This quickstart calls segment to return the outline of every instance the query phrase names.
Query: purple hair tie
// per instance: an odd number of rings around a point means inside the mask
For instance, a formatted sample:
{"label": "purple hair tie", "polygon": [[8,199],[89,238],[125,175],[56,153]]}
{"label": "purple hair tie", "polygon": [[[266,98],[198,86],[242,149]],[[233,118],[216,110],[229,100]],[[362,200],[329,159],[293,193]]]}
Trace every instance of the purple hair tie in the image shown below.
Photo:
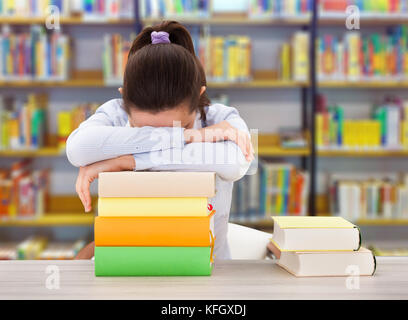
{"label": "purple hair tie", "polygon": [[167,43],[171,43],[169,39],[169,33],[168,33],[164,31],[158,31],[160,32],[153,31],[151,34],[151,38],[152,44],[158,44]]}

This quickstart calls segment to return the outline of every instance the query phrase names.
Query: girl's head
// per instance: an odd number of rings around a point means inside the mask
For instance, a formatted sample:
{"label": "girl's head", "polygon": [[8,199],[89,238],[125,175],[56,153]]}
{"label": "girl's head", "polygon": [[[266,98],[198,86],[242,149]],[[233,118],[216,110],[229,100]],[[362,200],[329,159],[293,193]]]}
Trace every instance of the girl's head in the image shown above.
{"label": "girl's head", "polygon": [[132,126],[172,126],[174,121],[181,121],[181,126],[189,128],[193,125],[197,112],[201,113],[201,118],[205,120],[205,114],[204,107],[208,106],[210,102],[206,94],[206,83],[205,74],[201,65],[195,54],[192,39],[186,28],[174,21],[169,21],[157,26],[144,28],[134,41],[130,50],[124,76],[123,98],[125,108],[129,115],[129,119]]}

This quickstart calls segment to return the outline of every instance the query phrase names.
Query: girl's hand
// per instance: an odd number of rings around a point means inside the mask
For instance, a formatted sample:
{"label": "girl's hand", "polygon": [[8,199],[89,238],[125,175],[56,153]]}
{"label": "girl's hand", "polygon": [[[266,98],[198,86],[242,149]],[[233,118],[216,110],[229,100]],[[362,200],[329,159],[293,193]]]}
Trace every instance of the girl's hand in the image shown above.
{"label": "girl's hand", "polygon": [[90,186],[93,181],[98,177],[99,173],[104,172],[112,172],[119,171],[134,170],[135,166],[135,161],[133,155],[127,155],[116,158],[97,162],[90,165],[84,167],[80,167],[79,172],[76,183],[76,192],[77,192],[86,212],[89,212],[92,208],[91,203]]}
{"label": "girl's hand", "polygon": [[184,130],[184,138],[186,143],[199,142],[212,142],[227,141],[231,141],[237,144],[245,156],[248,162],[254,160],[254,150],[252,145],[251,140],[247,133],[239,130],[229,124],[229,122],[225,120],[219,123],[205,128],[199,129],[188,129]]}

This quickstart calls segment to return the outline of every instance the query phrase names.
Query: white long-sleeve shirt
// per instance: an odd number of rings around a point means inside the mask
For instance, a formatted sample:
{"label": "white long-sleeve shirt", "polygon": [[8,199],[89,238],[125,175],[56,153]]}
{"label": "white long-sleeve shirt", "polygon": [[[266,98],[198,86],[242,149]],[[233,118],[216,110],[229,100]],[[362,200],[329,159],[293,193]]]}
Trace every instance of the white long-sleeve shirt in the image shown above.
{"label": "white long-sleeve shirt", "polygon": [[[233,182],[241,178],[248,170],[250,164],[236,144],[230,141],[211,143],[195,143],[185,144],[183,132],[185,128],[175,127],[168,128],[140,127],[130,127],[127,114],[123,107],[123,99],[115,99],[107,102],[97,109],[95,113],[72,132],[67,141],[67,146],[66,150],[68,159],[74,166],[85,166],[98,161],[115,158],[119,156],[133,154],[136,164],[135,171],[145,170],[162,171],[207,171],[216,173],[216,196],[209,200],[216,211],[215,218],[215,244],[214,251],[216,259],[229,259],[230,255],[227,240],[228,224],[232,193]],[[197,129],[215,124],[226,120],[234,127],[249,134],[248,128],[236,109],[219,104],[208,106],[206,112],[207,118],[206,123],[202,122],[198,113],[193,127]]]}

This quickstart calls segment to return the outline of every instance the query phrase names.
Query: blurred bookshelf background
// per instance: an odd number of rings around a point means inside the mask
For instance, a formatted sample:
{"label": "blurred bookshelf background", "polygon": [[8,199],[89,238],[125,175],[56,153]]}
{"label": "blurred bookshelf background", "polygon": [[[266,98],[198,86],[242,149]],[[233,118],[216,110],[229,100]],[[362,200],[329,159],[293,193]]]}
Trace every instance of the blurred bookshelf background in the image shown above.
{"label": "blurred bookshelf background", "polygon": [[[196,51],[206,71],[210,96],[213,101],[236,107],[251,129],[259,129],[257,174],[246,176],[234,185],[230,221],[264,230],[272,231],[271,215],[340,215],[360,225],[367,246],[374,248],[377,255],[408,255],[408,79],[408,0],[295,0],[44,0],[16,1],[0,0],[0,259],[71,259],[84,244],[93,239],[93,213],[85,214],[75,191],[76,168],[71,166],[65,156],[65,141],[68,135],[101,104],[120,95],[118,91],[131,42],[142,26],[159,23],[162,19],[173,19],[185,24],[192,34]],[[360,30],[349,30],[345,28],[346,10],[352,4],[360,10]],[[57,7],[60,13],[60,28],[53,30],[44,28]],[[91,190],[96,197],[96,183]],[[54,11],[46,10],[52,4]]]}

